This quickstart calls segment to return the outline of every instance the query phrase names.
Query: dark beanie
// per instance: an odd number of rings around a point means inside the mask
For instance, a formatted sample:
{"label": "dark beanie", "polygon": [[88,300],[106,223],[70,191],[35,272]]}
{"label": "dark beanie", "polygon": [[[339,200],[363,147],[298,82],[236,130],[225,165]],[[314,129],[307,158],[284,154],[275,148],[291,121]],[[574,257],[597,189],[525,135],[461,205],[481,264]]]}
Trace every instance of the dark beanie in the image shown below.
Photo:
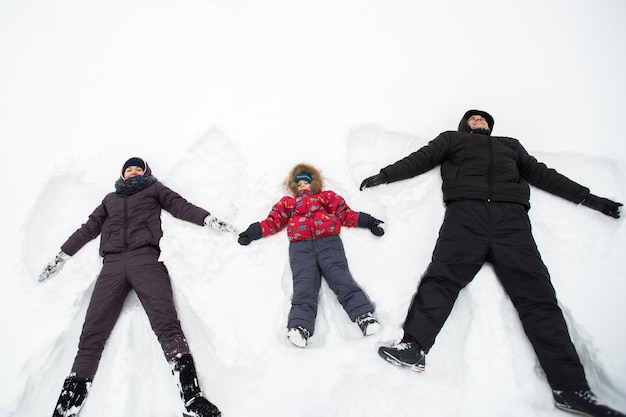
{"label": "dark beanie", "polygon": [[144,175],[150,175],[149,168],[148,164],[142,159],[138,157],[132,157],[125,162],[121,171],[121,175],[123,179],[124,173],[127,168],[131,166],[136,166],[142,168],[144,171]]}
{"label": "dark beanie", "polygon": [[295,181],[297,183],[303,180],[309,183],[310,185],[312,182],[312,177],[310,173],[304,171],[295,176]]}

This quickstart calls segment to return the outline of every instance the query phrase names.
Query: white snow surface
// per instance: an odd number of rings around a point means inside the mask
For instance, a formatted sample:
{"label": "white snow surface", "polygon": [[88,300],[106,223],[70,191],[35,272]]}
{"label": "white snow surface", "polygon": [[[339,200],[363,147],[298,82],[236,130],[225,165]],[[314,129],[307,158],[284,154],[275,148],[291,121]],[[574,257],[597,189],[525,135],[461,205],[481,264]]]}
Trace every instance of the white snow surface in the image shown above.
{"label": "white snow surface", "polygon": [[[329,417],[565,416],[553,406],[548,384],[511,304],[488,264],[462,293],[429,355],[423,375],[395,367],[378,358],[377,347],[398,341],[407,307],[430,258],[444,211],[438,169],[407,181],[359,191],[361,180],[421,146],[442,131],[455,129],[463,112],[473,107],[488,110],[496,120],[494,134],[517,137],[534,156],[601,196],[626,201],[626,160],[623,131],[626,97],[625,1],[617,0],[519,1],[299,0],[84,0],[1,0],[0,5],[0,134],[3,146],[0,169],[6,185],[0,217],[2,235],[0,288],[0,417],[50,415],[72,363],[89,298],[101,265],[97,238],[72,257],[60,274],[40,285],[37,275],[112,188],[124,160],[137,155],[148,160],[156,177],[194,203],[242,229],[263,217],[285,192],[282,183],[292,165],[304,161],[320,167],[328,187],[344,196],[352,208],[385,220],[386,234],[380,239],[363,229],[343,229],[342,236],[352,273],[376,305],[382,331],[364,339],[327,286],[322,286],[316,333],[305,350],[293,347],[285,336],[291,284],[285,232],[242,248],[234,235],[199,227],[163,213],[162,259],[170,270],[179,315],[197,364],[201,386],[208,398],[221,408],[224,416]],[[626,412],[626,336],[624,314],[626,233],[623,219],[616,220],[532,188],[533,230],[593,390],[605,402]],[[131,293],[107,345],[81,417],[180,417],[176,385],[136,294]]]}

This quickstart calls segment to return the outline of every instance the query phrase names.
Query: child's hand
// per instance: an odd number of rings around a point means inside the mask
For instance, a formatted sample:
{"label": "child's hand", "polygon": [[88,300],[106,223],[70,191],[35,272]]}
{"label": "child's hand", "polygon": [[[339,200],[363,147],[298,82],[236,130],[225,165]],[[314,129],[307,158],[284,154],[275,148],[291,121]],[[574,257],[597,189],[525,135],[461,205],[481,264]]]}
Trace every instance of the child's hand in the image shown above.
{"label": "child's hand", "polygon": [[365,212],[360,212],[358,219],[358,227],[368,228],[374,236],[380,236],[384,235],[384,229],[379,226],[385,222],[377,219]]}
{"label": "child's hand", "polygon": [[262,237],[259,221],[251,224],[245,231],[239,234],[238,243],[244,246],[250,244],[252,240],[256,240]]}
{"label": "child's hand", "polygon": [[376,236],[380,236],[384,235],[385,231],[384,230],[380,225],[384,223],[383,221],[373,218],[373,222],[371,226],[369,228],[372,234]]}

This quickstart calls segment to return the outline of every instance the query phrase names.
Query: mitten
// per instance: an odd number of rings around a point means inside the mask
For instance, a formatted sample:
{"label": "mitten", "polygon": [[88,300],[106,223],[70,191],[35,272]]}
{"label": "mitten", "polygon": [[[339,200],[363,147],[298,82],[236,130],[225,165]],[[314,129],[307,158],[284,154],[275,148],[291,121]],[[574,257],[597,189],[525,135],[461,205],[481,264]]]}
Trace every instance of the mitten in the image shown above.
{"label": "mitten", "polygon": [[379,220],[368,214],[360,211],[358,219],[358,227],[368,228],[371,232],[373,234],[377,236],[381,236],[385,233],[383,228],[379,226],[385,222]]}
{"label": "mitten", "polygon": [[611,200],[593,195],[594,194],[589,194],[581,204],[593,209],[599,211],[608,216],[615,218],[620,218],[619,208],[624,204],[617,202]]}
{"label": "mitten", "polygon": [[388,181],[387,175],[383,172],[379,172],[381,173],[371,176],[363,180],[360,186],[361,191],[366,188],[369,187],[377,186],[382,184],[386,184]]}
{"label": "mitten", "polygon": [[245,231],[239,234],[238,243],[244,246],[250,244],[252,240],[259,240],[262,236],[261,230],[259,222],[255,222],[250,225]]}
{"label": "mitten", "polygon": [[60,251],[51,262],[50,261],[39,276],[39,281],[42,282],[55,275],[62,269],[64,265],[66,260],[71,256],[66,254],[62,251]]}

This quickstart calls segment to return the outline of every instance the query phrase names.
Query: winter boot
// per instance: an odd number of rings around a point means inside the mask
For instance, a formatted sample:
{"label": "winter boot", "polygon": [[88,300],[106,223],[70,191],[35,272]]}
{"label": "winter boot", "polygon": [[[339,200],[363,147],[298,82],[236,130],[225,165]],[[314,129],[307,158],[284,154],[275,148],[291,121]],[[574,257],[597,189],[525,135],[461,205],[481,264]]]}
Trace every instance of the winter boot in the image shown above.
{"label": "winter boot", "polygon": [[290,328],[287,335],[289,340],[296,346],[302,348],[306,347],[308,340],[310,336],[310,332],[302,326],[297,326],[293,328]]}
{"label": "winter boot", "polygon": [[380,325],[371,312],[360,315],[356,318],[356,322],[362,332],[363,336],[368,336],[374,334],[380,330]]}
{"label": "winter boot", "polygon": [[92,379],[76,377],[74,374],[70,374],[64,381],[63,387],[53,413],[53,417],[73,417],[77,416],[81,408],[92,383]]}
{"label": "winter boot", "polygon": [[554,397],[556,407],[562,410],[567,411],[581,415],[591,417],[626,417],[626,415],[599,403],[597,397],[589,390],[567,391],[553,390],[553,399]]}
{"label": "winter boot", "polygon": [[181,397],[184,404],[183,416],[187,417],[217,417],[221,416],[220,410],[213,404],[203,397],[199,386],[195,367],[192,355],[188,353],[184,354],[180,354],[170,361],[172,372],[176,378]]}
{"label": "winter boot", "polygon": [[421,372],[425,370],[425,354],[417,342],[412,336],[405,334],[400,343],[390,347],[380,347],[378,351],[379,355],[384,359],[393,364],[406,367],[413,370]]}

